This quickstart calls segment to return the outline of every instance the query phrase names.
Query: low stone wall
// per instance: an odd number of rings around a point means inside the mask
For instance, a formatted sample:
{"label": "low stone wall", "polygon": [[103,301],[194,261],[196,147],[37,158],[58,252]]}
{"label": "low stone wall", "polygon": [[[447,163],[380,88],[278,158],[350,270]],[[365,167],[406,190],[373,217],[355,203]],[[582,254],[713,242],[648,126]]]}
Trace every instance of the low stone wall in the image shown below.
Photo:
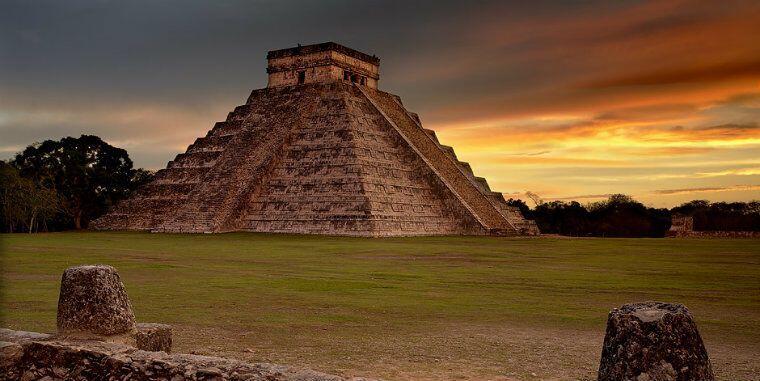
{"label": "low stone wall", "polygon": [[754,239],[760,238],[760,231],[710,231],[694,230],[694,224],[693,217],[680,215],[676,215],[672,217],[672,223],[670,228],[665,237],[676,238],[756,238]]}
{"label": "low stone wall", "polygon": [[[224,380],[287,381],[343,381],[343,378],[313,371],[265,363],[249,363],[216,357],[145,351],[124,344],[110,343],[92,340],[75,341],[67,340],[63,341],[49,337],[45,338],[33,333],[4,330],[0,336],[0,380],[44,380],[49,381],[62,380]],[[25,339],[24,336],[35,336],[39,339]],[[351,381],[365,380],[355,378]]]}
{"label": "low stone wall", "polygon": [[760,232],[750,231],[678,231],[676,232],[668,232],[668,237],[677,238],[733,238],[756,239],[760,239]]}

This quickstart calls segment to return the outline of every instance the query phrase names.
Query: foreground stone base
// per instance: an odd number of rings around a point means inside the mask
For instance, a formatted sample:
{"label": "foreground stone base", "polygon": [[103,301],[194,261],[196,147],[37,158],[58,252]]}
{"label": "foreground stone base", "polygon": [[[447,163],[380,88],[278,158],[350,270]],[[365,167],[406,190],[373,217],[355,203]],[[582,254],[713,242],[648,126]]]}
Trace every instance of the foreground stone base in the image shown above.
{"label": "foreground stone base", "polygon": [[170,325],[154,323],[137,323],[137,331],[135,335],[136,347],[143,350],[150,351],[161,351],[169,353],[171,351],[172,341],[172,329]]}
{"label": "foreground stone base", "polygon": [[[35,339],[35,334],[8,330],[3,330],[0,336],[0,357],[0,380],[128,380],[237,380],[270,381],[347,381],[341,377],[312,371],[265,363],[247,363],[240,361],[216,357],[143,351],[126,345],[96,341],[63,341],[50,338]],[[354,378],[350,381],[361,381],[365,379]]]}
{"label": "foreground stone base", "polygon": [[760,232],[756,231],[669,231],[665,236],[672,238],[696,238],[700,239],[713,238],[756,239],[760,238]]}

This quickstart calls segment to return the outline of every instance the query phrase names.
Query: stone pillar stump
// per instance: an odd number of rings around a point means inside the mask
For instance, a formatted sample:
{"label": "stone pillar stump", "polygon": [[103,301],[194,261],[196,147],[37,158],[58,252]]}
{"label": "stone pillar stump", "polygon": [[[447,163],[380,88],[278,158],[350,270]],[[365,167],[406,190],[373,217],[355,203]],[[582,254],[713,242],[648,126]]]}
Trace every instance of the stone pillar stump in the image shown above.
{"label": "stone pillar stump", "polygon": [[105,265],[74,266],[65,270],[62,277],[58,307],[57,326],[59,334],[70,334],[81,333],[107,336],[131,333],[135,331],[135,319],[131,304],[118,274],[113,267]]}
{"label": "stone pillar stump", "polygon": [[172,343],[172,329],[171,325],[152,323],[137,323],[137,331],[135,334],[136,344],[136,348],[148,351],[163,351],[168,353],[171,351]]}
{"label": "stone pillar stump", "polygon": [[690,313],[684,305],[656,302],[625,304],[621,308],[612,310],[609,314],[597,381],[714,381],[714,377],[709,359],[696,325]]}

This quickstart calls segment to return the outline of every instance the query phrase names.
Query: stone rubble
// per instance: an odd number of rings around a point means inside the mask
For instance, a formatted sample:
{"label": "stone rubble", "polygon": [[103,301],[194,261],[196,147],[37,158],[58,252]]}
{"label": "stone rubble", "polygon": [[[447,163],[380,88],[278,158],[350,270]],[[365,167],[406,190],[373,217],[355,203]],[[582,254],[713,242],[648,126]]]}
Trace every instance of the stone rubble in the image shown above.
{"label": "stone rubble", "polygon": [[[4,332],[0,332],[0,381],[31,380],[174,380],[222,380],[279,381],[344,381],[344,378],[313,371],[266,363],[250,363],[217,357],[144,351],[124,344],[88,341],[29,340],[10,343]],[[364,378],[352,378],[351,381],[364,381]]]}

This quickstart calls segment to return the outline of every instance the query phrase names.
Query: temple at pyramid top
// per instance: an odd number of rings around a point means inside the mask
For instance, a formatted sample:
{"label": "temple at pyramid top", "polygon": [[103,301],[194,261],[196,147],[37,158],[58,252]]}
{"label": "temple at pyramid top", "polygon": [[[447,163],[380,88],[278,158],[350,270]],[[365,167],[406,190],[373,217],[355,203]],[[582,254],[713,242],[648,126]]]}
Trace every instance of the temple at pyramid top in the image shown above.
{"label": "temple at pyramid top", "polygon": [[284,49],[269,51],[267,56],[268,64],[268,87],[277,87],[301,84],[320,83],[326,83],[340,81],[348,81],[376,89],[379,78],[379,58],[358,51],[333,42],[328,42],[312,45],[300,46]]}

